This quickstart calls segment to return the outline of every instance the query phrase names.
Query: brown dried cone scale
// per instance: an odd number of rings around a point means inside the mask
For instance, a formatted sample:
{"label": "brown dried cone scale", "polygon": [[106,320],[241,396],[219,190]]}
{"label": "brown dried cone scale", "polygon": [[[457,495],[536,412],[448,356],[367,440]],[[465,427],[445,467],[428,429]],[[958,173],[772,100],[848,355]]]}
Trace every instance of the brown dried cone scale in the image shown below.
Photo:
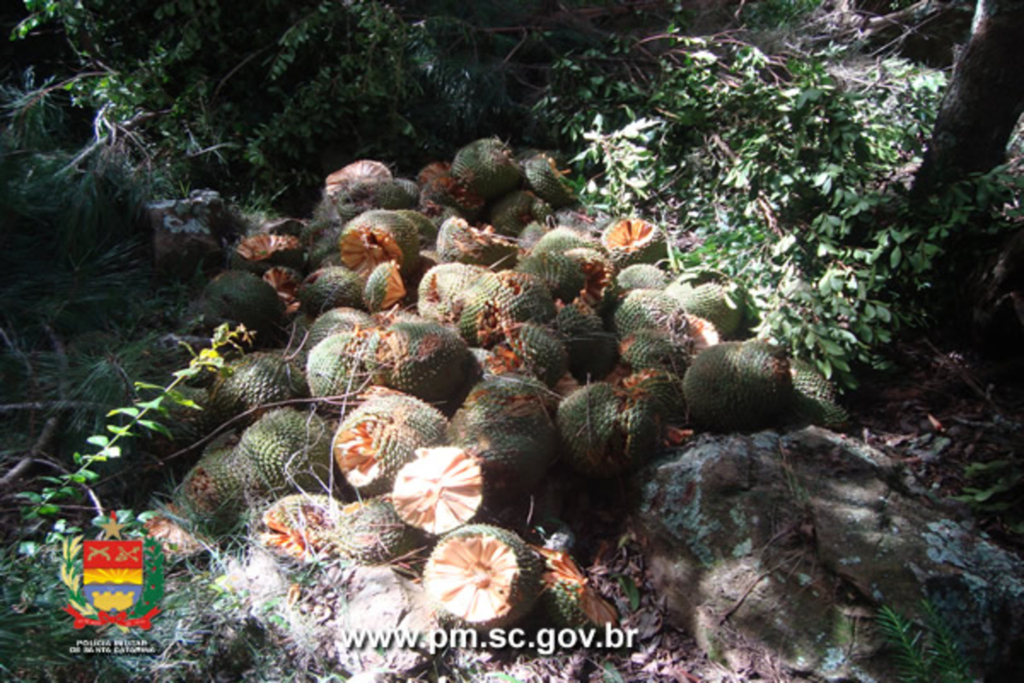
{"label": "brown dried cone scale", "polygon": [[648,459],[659,445],[663,430],[664,395],[656,390],[662,385],[646,382],[640,382],[638,376],[630,376],[618,387],[605,382],[598,382],[578,389],[562,401],[558,408],[557,421],[563,452],[570,466],[579,473],[598,478],[612,477],[640,466]]}
{"label": "brown dried cone scale", "polygon": [[381,263],[395,260],[399,266],[411,272],[418,267],[420,242],[418,226],[396,211],[372,210],[361,214],[347,223],[341,233],[339,244],[342,262],[345,266],[366,277]]}
{"label": "brown dried cone scale", "polygon": [[280,266],[275,266],[264,272],[261,278],[272,286],[284,305],[286,314],[291,315],[298,311],[300,304],[297,298],[297,293],[302,277],[298,271],[288,267]]}
{"label": "brown dried cone scale", "polygon": [[468,344],[488,348],[505,339],[505,331],[514,324],[523,322],[546,323],[552,321],[556,314],[554,301],[548,288],[541,279],[527,273],[505,271],[498,273],[488,274],[480,278],[466,294],[464,306],[459,321],[459,331]]}
{"label": "brown dried cone scale", "polygon": [[325,494],[300,493],[286,496],[269,506],[262,516],[261,521],[266,530],[260,533],[259,540],[263,545],[280,554],[300,560],[312,560],[318,557],[330,557],[338,554],[334,540],[336,536],[340,511],[344,504]]}
{"label": "brown dried cone scale", "polygon": [[488,215],[488,221],[498,233],[510,237],[516,237],[525,226],[534,221],[543,222],[552,214],[551,206],[531,192],[518,190],[509,193],[496,200],[492,206]]}
{"label": "brown dried cone scale", "polygon": [[448,534],[439,541],[431,554],[424,571],[423,584],[428,597],[435,603],[441,615],[459,624],[483,630],[511,625],[524,616],[532,609],[542,589],[543,563],[537,554],[513,532],[497,527],[479,524],[463,526]]}
{"label": "brown dried cone scale", "polygon": [[263,514],[262,521],[268,531],[260,534],[260,541],[266,546],[282,554],[300,559],[308,560],[318,557],[341,557],[362,564],[379,564],[393,561],[411,552],[418,545],[419,537],[415,530],[407,526],[398,518],[390,501],[385,498],[372,499],[347,505],[341,503],[326,495],[295,494],[277,501]]}
{"label": "brown dried cone scale", "polygon": [[479,228],[472,226],[463,217],[453,216],[445,220],[440,227],[437,239],[437,255],[441,262],[448,263],[454,262],[502,268],[510,268],[516,263],[518,248],[514,240],[496,233],[492,226],[486,225]]}
{"label": "brown dried cone scale", "polygon": [[590,586],[587,578],[567,552],[532,546],[544,558],[545,570],[542,576],[544,587],[540,600],[542,606],[548,616],[557,627],[578,629],[590,629],[618,623],[618,616],[615,608]]}
{"label": "brown dried cone scale", "polygon": [[303,268],[305,255],[298,237],[287,235],[258,234],[242,239],[231,254],[231,265],[235,268],[261,274],[275,266],[281,266],[297,269]]}
{"label": "brown dried cone scale", "polygon": [[443,445],[448,422],[441,413],[428,404],[414,397],[387,390],[375,390],[357,409],[345,417],[335,434],[332,444],[334,459],[343,475],[351,485],[365,495],[373,495],[390,490],[397,472],[407,463],[416,458],[416,449]]}
{"label": "brown dried cone scale", "polygon": [[548,413],[547,401],[552,392],[536,378],[513,375],[503,375],[477,383],[452,419],[450,431],[451,443],[471,449],[483,466],[488,498],[505,499],[530,490],[539,483],[554,459],[557,445],[557,434]]}
{"label": "brown dried cone scale", "polygon": [[617,266],[621,268],[640,263],[652,264],[667,256],[665,235],[660,228],[644,220],[637,218],[627,218],[614,221],[602,232],[602,243]]}
{"label": "brown dried cone scale", "polygon": [[417,449],[416,458],[402,467],[395,478],[392,493],[392,500],[397,514],[408,524],[434,535],[441,535],[471,521],[482,504],[484,483],[482,468],[479,461],[468,449],[449,446]]}
{"label": "brown dried cone scale", "polygon": [[567,371],[568,361],[565,345],[559,336],[544,326],[528,323],[521,323],[510,326],[507,330],[504,341],[493,347],[486,368],[494,375],[509,373],[525,374],[538,378],[548,386],[553,388]]}
{"label": "brown dried cone scale", "polygon": [[202,457],[188,473],[178,490],[176,500],[191,516],[217,530],[229,528],[234,524],[245,507],[246,500],[256,487],[255,475],[251,464],[244,459],[232,445],[218,442],[207,448]]}
{"label": "brown dried cone scale", "polygon": [[421,316],[444,323],[456,323],[460,317],[466,293],[479,278],[489,272],[480,266],[458,263],[442,263],[430,269],[422,278],[419,285],[417,307]]}
{"label": "brown dried cone scale", "polygon": [[366,280],[363,296],[363,301],[370,312],[376,313],[387,310],[397,305],[405,298],[407,291],[397,262],[390,261],[378,265]]}

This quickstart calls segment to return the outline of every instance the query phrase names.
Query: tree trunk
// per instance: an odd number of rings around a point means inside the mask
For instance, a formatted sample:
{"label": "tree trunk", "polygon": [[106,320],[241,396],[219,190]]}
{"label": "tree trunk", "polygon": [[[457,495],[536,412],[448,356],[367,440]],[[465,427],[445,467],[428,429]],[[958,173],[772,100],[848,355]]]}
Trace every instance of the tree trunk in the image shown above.
{"label": "tree trunk", "polygon": [[933,134],[922,165],[915,178],[914,189],[917,194],[927,194],[970,173],[987,171],[1005,161],[1007,143],[1024,108],[1024,0],[979,0],[974,17],[970,40],[956,62],[950,84],[941,105]]}

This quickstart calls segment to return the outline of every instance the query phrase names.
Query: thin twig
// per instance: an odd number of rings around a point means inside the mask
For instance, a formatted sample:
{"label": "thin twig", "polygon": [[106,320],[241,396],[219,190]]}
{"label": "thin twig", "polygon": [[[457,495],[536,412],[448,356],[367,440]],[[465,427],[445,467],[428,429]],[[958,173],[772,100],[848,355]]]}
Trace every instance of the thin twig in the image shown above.
{"label": "thin twig", "polygon": [[6,488],[26,471],[32,464],[36,462],[38,457],[47,450],[56,435],[59,424],[59,417],[53,416],[48,419],[44,425],[39,437],[26,454],[0,481],[0,489]]}

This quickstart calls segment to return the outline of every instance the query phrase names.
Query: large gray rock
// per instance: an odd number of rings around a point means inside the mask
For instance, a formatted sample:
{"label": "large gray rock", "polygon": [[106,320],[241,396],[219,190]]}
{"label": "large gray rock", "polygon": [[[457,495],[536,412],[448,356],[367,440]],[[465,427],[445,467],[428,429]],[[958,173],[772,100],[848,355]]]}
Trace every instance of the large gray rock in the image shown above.
{"label": "large gray rock", "polygon": [[224,246],[240,228],[239,220],[217,192],[209,190],[195,190],[186,199],[163,200],[149,203],[146,207],[151,230],[154,265],[159,273],[186,278],[192,276],[200,268],[206,270],[222,264]]}
{"label": "large gray rock", "polygon": [[676,623],[694,635],[708,654],[738,670],[769,672],[784,669],[814,681],[898,681],[887,651],[874,628],[874,615],[883,604],[914,619],[922,616],[922,600],[928,600],[960,642],[978,671],[992,672],[1007,664],[1024,646],[1024,562],[989,542],[981,532],[918,499],[897,491],[895,466],[886,456],[856,440],[814,427],[783,435],[770,431],[749,435],[703,436],[640,472],[636,479],[639,502],[633,524],[648,549],[651,577]]}

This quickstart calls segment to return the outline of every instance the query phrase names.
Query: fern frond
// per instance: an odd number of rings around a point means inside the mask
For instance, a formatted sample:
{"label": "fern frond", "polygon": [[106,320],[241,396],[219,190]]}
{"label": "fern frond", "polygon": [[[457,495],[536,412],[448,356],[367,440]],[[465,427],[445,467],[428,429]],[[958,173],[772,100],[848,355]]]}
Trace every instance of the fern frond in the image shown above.
{"label": "fern frond", "polygon": [[926,661],[920,630],[915,630],[914,624],[886,605],[877,612],[875,623],[881,635],[894,650],[893,657],[901,683],[932,683],[929,667]]}
{"label": "fern frond", "polygon": [[974,679],[970,672],[970,661],[963,653],[959,642],[945,621],[930,601],[924,600],[921,604],[925,617],[925,626],[930,636],[926,652],[934,679],[942,683],[971,683]]}

